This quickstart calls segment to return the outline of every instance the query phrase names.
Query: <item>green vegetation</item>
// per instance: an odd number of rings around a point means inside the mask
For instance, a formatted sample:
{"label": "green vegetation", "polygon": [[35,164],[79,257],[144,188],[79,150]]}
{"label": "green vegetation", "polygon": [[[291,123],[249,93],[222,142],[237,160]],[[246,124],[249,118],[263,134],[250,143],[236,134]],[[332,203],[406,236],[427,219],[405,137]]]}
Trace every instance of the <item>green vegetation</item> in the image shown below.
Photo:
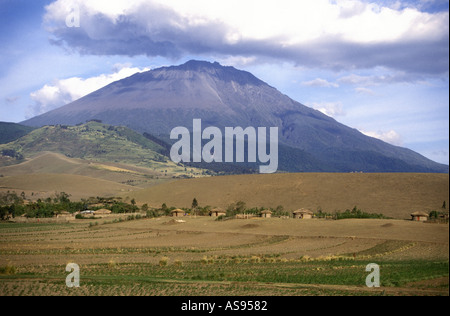
{"label": "green vegetation", "polygon": [[[262,258],[254,256],[232,260],[219,259],[204,256],[200,261],[184,262],[178,259],[172,262],[169,257],[162,256],[156,264],[140,263],[118,263],[111,260],[107,263],[82,266],[83,275],[80,288],[69,291],[61,281],[65,276],[63,266],[49,266],[33,272],[22,269],[21,274],[10,268],[0,268],[0,277],[3,281],[20,279],[29,281],[28,286],[32,289],[20,289],[24,291],[31,291],[35,285],[32,281],[36,279],[45,279],[46,285],[44,290],[57,292],[97,296],[124,293],[136,295],[225,295],[231,296],[248,295],[304,295],[376,295],[394,293],[398,289],[414,282],[448,277],[448,262],[442,261],[433,262],[420,260],[400,261],[379,261],[382,273],[381,282],[382,289],[375,292],[365,287],[365,267],[370,261],[326,261],[304,262],[293,260]],[[430,288],[427,290],[445,290],[449,283]],[[108,287],[116,292],[108,292]],[[43,295],[35,292],[31,295]],[[327,285],[333,286],[327,290]],[[409,291],[403,295],[409,295]]]}
{"label": "green vegetation", "polygon": [[[204,256],[200,262],[183,263],[183,268],[173,265],[165,269],[154,268],[151,272],[152,277],[193,280],[200,281],[217,281],[275,283],[294,284],[326,284],[364,286],[366,277],[365,268],[369,261],[339,260],[331,260],[303,262],[302,260],[285,260],[278,258],[255,256],[241,258],[235,257],[220,259]],[[412,260],[408,261],[382,261],[378,263],[382,269],[381,286],[394,287],[404,286],[408,283],[428,279],[448,276],[449,263],[444,261],[434,262],[419,260]]]}
{"label": "green vegetation", "polygon": [[[53,197],[49,197],[43,200],[39,199],[35,202],[28,201],[23,191],[19,196],[16,192],[7,191],[6,193],[0,193],[0,220],[11,218],[24,215],[28,218],[51,218],[63,212],[73,213],[80,212],[87,210],[92,204],[97,205],[91,209],[95,210],[102,209],[107,209],[116,214],[127,213],[133,213],[140,210],[135,204],[123,202],[120,198],[116,199],[112,198],[92,198],[78,202],[73,202],[69,200],[70,195],[64,192],[60,193],[56,192]],[[91,217],[87,217],[80,214],[78,216],[79,219],[91,219]],[[104,204],[99,204],[101,200]]]}
{"label": "green vegetation", "polygon": [[[216,173],[200,169],[196,166],[187,170],[184,165],[173,163],[167,155],[167,148],[156,142],[126,127],[106,125],[97,120],[74,126],[61,125],[47,126],[34,130],[20,138],[5,144],[0,144],[0,152],[5,158],[2,165],[18,164],[24,159],[35,157],[43,152],[50,152],[64,155],[69,158],[76,158],[94,162],[117,164],[122,164],[149,169],[153,174],[147,176],[151,178],[188,178],[205,175],[212,175]],[[93,168],[104,169],[117,172],[125,172],[133,175],[139,173],[140,169],[135,170],[107,165],[103,166],[92,166]],[[123,183],[133,185],[134,181],[130,180]]]}
{"label": "green vegetation", "polygon": [[328,213],[324,212],[321,210],[318,211],[316,215],[319,218],[323,218],[330,217],[337,220],[346,219],[356,218],[365,219],[386,219],[389,217],[385,217],[383,214],[373,213],[367,213],[363,211],[355,206],[352,210],[348,209],[347,210],[343,212],[339,211],[335,211],[334,213]]}
{"label": "green vegetation", "polygon": [[8,191],[5,193],[0,193],[0,219],[3,220],[10,217],[15,218],[13,217],[24,215],[29,218],[50,218],[64,211],[72,213],[80,211],[86,210],[87,206],[84,202],[70,202],[69,195],[64,192],[60,193],[56,192],[55,195],[44,200],[39,199],[33,203],[25,203],[26,199],[25,193],[23,192],[19,195],[15,192]]}
{"label": "green vegetation", "polygon": [[[267,210],[271,211],[273,217],[292,217],[292,211],[285,210],[281,204],[275,208],[256,207],[247,208],[246,203],[242,201],[238,201],[238,202],[230,204],[227,209],[227,213],[226,217],[222,217],[218,220],[221,220],[227,217],[232,217],[238,214],[247,214],[256,216],[260,216],[262,211]],[[363,211],[355,206],[352,210],[348,209],[344,212],[338,211],[333,212],[335,213],[329,213],[323,212],[320,207],[314,215],[318,218],[332,218],[337,220],[344,219],[356,218],[365,219],[385,219],[389,218],[382,214],[374,213],[368,213]]]}
{"label": "green vegetation", "polygon": [[0,150],[17,153],[27,158],[43,151],[49,151],[63,154],[69,157],[88,159],[99,161],[119,161],[125,163],[148,165],[153,166],[152,162],[159,162],[166,163],[168,159],[159,152],[164,150],[162,147],[154,143],[143,136],[125,127],[117,127],[105,125],[97,122],[92,121],[79,126],[65,126],[61,125],[53,126],[47,126],[37,129],[17,140],[11,143],[0,146]]}
{"label": "green vegetation", "polygon": [[0,267],[0,275],[4,274],[5,275],[11,275],[15,274],[17,270],[15,266],[11,264],[7,264],[6,266],[2,267]]}
{"label": "green vegetation", "polygon": [[1,151],[1,155],[13,158],[19,161],[24,159],[24,156],[21,154],[17,152],[13,149],[4,149]]}

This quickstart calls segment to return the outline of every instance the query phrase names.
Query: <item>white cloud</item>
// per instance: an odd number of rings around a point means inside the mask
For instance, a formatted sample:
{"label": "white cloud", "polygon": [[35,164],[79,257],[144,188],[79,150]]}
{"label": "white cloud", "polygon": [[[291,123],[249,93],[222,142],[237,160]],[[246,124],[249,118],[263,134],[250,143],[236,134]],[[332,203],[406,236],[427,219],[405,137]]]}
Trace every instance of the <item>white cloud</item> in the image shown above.
{"label": "white cloud", "polygon": [[376,131],[378,132],[360,130],[362,133],[368,136],[379,139],[390,144],[397,146],[403,146],[403,140],[400,134],[399,135],[396,131],[392,130],[386,132],[382,131]]}
{"label": "white cloud", "polygon": [[302,85],[316,87],[332,87],[336,88],[340,86],[338,84],[327,81],[326,79],[316,78],[316,79],[302,83]]}
{"label": "white cloud", "polygon": [[401,83],[426,83],[423,76],[416,74],[408,74],[404,72],[391,72],[383,68],[384,75],[378,75],[375,74],[371,75],[364,75],[350,74],[340,78],[336,81],[342,84],[347,84],[363,86],[367,87],[370,86],[377,86],[382,84]]}
{"label": "white cloud", "polygon": [[[314,67],[326,67],[334,69],[370,68],[380,66],[430,73],[442,73],[448,67],[448,12],[426,13],[414,8],[398,8],[361,0],[341,0],[337,1],[321,0],[246,0],[107,0],[88,1],[76,0],[58,0],[46,7],[45,19],[51,33],[55,36],[54,43],[65,45],[81,53],[99,55],[124,55],[133,56],[145,54],[151,56],[178,57],[189,54],[213,53],[225,56],[264,57],[287,60]],[[80,28],[67,28],[65,21],[75,4],[80,7]]]}
{"label": "white cloud", "polygon": [[371,95],[373,95],[371,96],[375,95],[375,92],[372,90],[368,88],[363,87],[359,87],[355,88],[355,90],[357,93]]}
{"label": "white cloud", "polygon": [[343,116],[347,114],[346,113],[343,108],[343,104],[340,102],[322,102],[318,103],[313,103],[309,105],[307,105],[323,113],[328,116],[333,117]]}
{"label": "white cloud", "polygon": [[219,58],[218,61],[223,65],[229,65],[235,67],[242,67],[250,65],[256,62],[257,58],[253,56],[249,57],[237,56],[229,56],[226,58]]}
{"label": "white cloud", "polygon": [[117,64],[112,68],[115,72],[111,74],[101,74],[101,75],[85,79],[77,77],[74,77],[66,79],[58,80],[52,84],[47,84],[37,91],[31,93],[30,97],[36,103],[28,109],[30,117],[44,113],[74,101],[95,91],[111,83],[126,78],[136,73],[150,70],[147,68],[141,69],[132,67],[128,64]]}

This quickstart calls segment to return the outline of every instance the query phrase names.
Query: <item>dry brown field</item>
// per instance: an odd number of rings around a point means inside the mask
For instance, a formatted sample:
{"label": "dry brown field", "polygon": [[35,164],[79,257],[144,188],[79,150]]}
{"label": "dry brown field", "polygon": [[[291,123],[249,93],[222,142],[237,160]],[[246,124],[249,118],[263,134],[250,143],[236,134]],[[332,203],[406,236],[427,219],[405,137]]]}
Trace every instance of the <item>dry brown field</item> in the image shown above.
{"label": "dry brown field", "polygon": [[439,210],[442,206],[444,201],[449,201],[449,174],[371,174],[351,173],[347,174],[337,173],[304,173],[297,174],[245,175],[216,177],[182,180],[174,181],[127,194],[142,204],[146,203],[151,206],[159,207],[165,202],[168,206],[185,207],[191,207],[192,199],[196,198],[201,206],[226,207],[235,202],[244,201],[248,207],[270,207],[275,208],[281,204],[286,210],[296,210],[300,208],[307,208],[315,212],[319,209],[329,213],[351,209],[356,206],[367,213],[381,213],[386,216],[401,219],[409,219],[411,212]]}
{"label": "dry brown field", "polygon": [[94,162],[70,158],[54,153],[43,153],[21,164],[0,168],[0,191],[26,192],[27,198],[35,199],[53,195],[56,191],[71,194],[71,200],[100,196],[105,197],[116,196],[134,198],[139,205],[147,204],[151,207],[160,207],[163,203],[176,207],[190,207],[195,197],[201,206],[226,207],[241,200],[249,207],[260,207],[275,208],[280,205],[286,210],[291,211],[301,208],[307,208],[315,212],[319,210],[329,213],[351,209],[356,206],[366,213],[381,213],[385,216],[400,219],[409,219],[411,212],[439,210],[442,206],[444,201],[449,202],[449,174],[385,173],[381,174],[343,173],[311,173],[202,177],[194,179],[172,179],[173,174],[165,175],[159,171],[127,165]]}
{"label": "dry brown field", "polygon": [[[306,220],[274,218],[218,221],[210,217],[183,217],[179,218],[161,217],[163,218],[115,221],[105,218],[96,221],[82,220],[64,224],[50,224],[38,223],[20,224],[0,223],[0,295],[138,295],[227,296],[240,295],[249,296],[268,295],[272,296],[325,295],[448,295],[449,224],[436,224],[397,220],[352,219],[339,221],[319,219]],[[381,269],[381,288],[369,288],[365,286],[366,266],[370,263],[378,263]],[[80,288],[67,288],[65,266],[72,261],[80,266],[81,284]]]}

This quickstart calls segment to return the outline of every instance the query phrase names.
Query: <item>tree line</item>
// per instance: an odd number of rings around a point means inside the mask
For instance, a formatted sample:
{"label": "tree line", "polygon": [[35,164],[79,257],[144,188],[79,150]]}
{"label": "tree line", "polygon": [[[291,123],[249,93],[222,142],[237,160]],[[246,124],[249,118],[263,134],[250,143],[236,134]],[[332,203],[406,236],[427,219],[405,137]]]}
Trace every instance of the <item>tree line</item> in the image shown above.
{"label": "tree line", "polygon": [[[133,213],[139,211],[139,207],[137,207],[134,198],[130,203],[122,201],[121,198],[94,198],[95,202],[91,199],[86,199],[76,202],[70,200],[70,195],[64,192],[56,192],[52,197],[48,197],[44,199],[39,199],[34,202],[29,201],[24,192],[20,194],[8,191],[5,193],[0,192],[0,220],[22,216],[29,218],[51,218],[63,212],[75,213],[85,211],[89,209],[94,210],[102,208],[106,208],[112,211],[112,213]],[[92,203],[97,203],[96,207],[91,208]]]}

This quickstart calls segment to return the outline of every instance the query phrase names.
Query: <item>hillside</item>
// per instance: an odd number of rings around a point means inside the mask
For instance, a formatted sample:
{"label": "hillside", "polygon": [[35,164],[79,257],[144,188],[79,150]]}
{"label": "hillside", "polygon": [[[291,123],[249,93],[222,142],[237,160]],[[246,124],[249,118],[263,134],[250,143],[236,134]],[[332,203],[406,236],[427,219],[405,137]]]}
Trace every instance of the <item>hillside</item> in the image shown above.
{"label": "hillside", "polygon": [[344,211],[356,206],[368,213],[380,213],[390,217],[402,219],[409,219],[412,212],[437,210],[441,208],[444,201],[449,201],[449,174],[372,174],[352,173],[346,174],[307,173],[299,174],[247,175],[215,177],[174,181],[147,189],[130,193],[129,197],[134,197],[139,204],[147,203],[152,206],[159,207],[165,202],[168,206],[185,207],[190,207],[195,197],[201,206],[226,207],[235,202],[244,201],[248,207],[270,207],[275,208],[280,204],[287,210],[295,210],[301,208],[308,208],[316,212],[319,208],[325,212]]}
{"label": "hillside", "polygon": [[66,124],[73,125],[93,119],[98,119],[108,124],[126,126],[141,133],[146,133],[167,139],[172,129],[181,126],[192,130],[193,119],[201,119],[205,127],[212,126],[222,129],[226,127],[278,127],[280,147],[280,170],[291,172],[349,172],[353,171],[376,172],[429,172],[448,173],[450,167],[432,161],[408,149],[394,146],[370,137],[288,97],[250,73],[215,63],[192,60],[182,65],[155,69],[144,73],[139,73],[111,84],[82,98],[64,106],[26,121],[22,124],[36,127],[52,124]]}
{"label": "hillside", "polygon": [[0,122],[0,144],[5,144],[13,141],[19,138],[24,136],[34,130],[34,128],[27,126],[22,125],[13,123]]}
{"label": "hillside", "polygon": [[120,184],[124,184],[139,188],[144,188],[166,182],[174,176],[178,176],[179,174],[168,173],[167,175],[159,170],[155,170],[143,167],[139,167],[123,164],[104,162],[94,162],[82,159],[70,158],[61,154],[49,152],[43,152],[35,157],[27,160],[21,163],[4,167],[0,167],[0,175],[12,177],[31,175],[59,174],[85,176],[97,179],[105,180]]}
{"label": "hillside", "polygon": [[[184,167],[174,164],[169,158],[164,155],[166,149],[147,138],[125,127],[116,127],[94,122],[90,122],[81,125],[71,126],[58,125],[54,126],[47,126],[37,129],[15,141],[7,144],[0,145],[0,152],[7,153],[18,160],[18,162],[38,156],[45,152],[59,153],[69,158],[74,158],[104,163],[122,164],[150,169],[150,174],[157,176],[173,176],[201,174],[201,170],[186,171]],[[51,163],[46,165],[52,167]]]}
{"label": "hillside", "polygon": [[55,192],[64,192],[70,195],[71,200],[81,200],[79,199],[99,196],[106,197],[111,197],[116,196],[121,193],[129,192],[135,189],[134,187],[109,181],[94,178],[85,176],[61,174],[28,174],[26,175],[0,177],[0,192],[13,191],[19,194],[24,191],[28,199],[34,200],[41,198],[46,198],[55,194]]}

